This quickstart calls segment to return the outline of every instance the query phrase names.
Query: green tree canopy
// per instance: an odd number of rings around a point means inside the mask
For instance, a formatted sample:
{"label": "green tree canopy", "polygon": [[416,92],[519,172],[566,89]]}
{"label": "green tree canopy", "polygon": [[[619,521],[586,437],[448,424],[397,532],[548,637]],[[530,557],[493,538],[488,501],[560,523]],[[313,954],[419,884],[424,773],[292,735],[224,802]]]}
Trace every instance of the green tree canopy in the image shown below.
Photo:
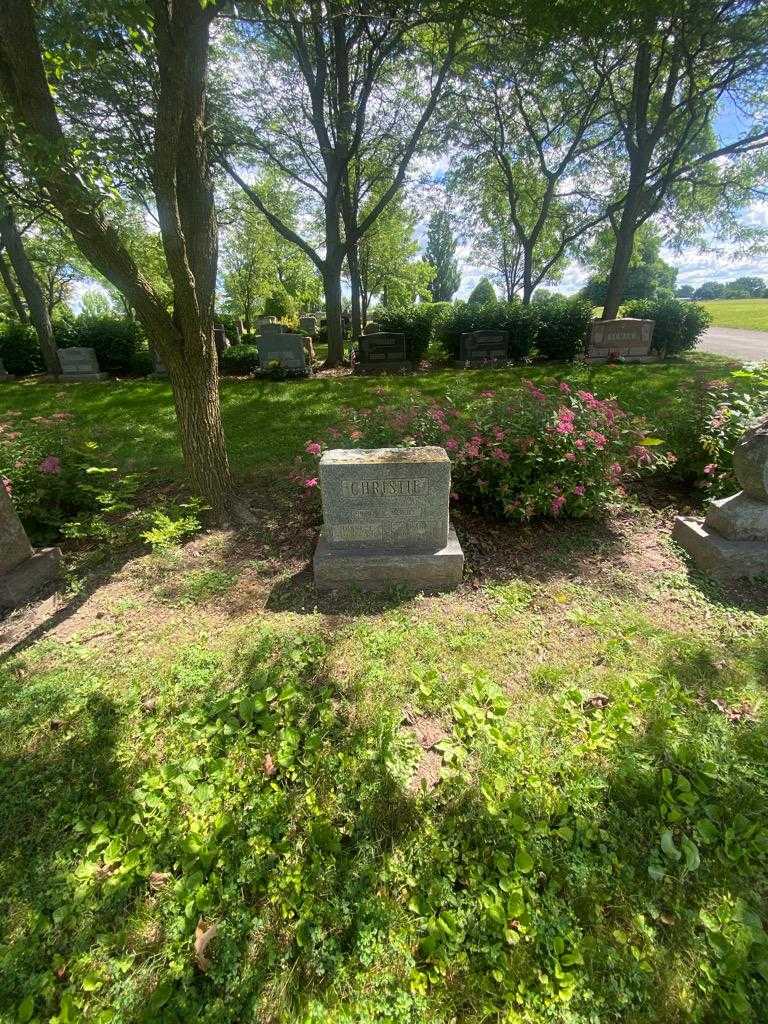
{"label": "green tree canopy", "polygon": [[446,209],[433,211],[429,223],[424,260],[434,268],[434,275],[430,284],[430,291],[434,301],[450,301],[460,285],[461,277],[456,256],[456,241],[453,234],[450,215]]}

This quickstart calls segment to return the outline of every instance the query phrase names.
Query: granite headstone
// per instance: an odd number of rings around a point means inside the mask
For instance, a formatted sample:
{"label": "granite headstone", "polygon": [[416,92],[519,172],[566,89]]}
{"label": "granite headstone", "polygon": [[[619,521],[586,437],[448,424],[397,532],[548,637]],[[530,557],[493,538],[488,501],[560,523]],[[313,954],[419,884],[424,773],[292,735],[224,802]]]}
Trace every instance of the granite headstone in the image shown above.
{"label": "granite headstone", "polygon": [[5,368],[1,359],[0,361],[0,381],[10,381],[15,379],[13,375],[8,373]]}
{"label": "granite headstone", "polygon": [[305,336],[297,334],[280,334],[262,335],[257,342],[259,356],[260,368],[262,372],[267,372],[277,369],[294,373],[298,375],[307,375],[311,373],[311,369],[307,361],[307,354],[305,346],[306,340]]}
{"label": "granite headstone", "polygon": [[321,590],[342,589],[380,590],[399,585],[413,589],[433,591],[453,589],[462,581],[464,555],[449,520],[450,464],[446,451],[438,446],[365,450],[331,450],[324,453],[319,464],[324,524],[313,562],[316,586]]}
{"label": "granite headstone", "polygon": [[768,417],[764,417],[746,432],[733,454],[733,466],[742,490],[728,497],[712,501],[706,518],[676,517],[672,538],[687,550],[699,567],[721,578],[768,576]]}
{"label": "granite headstone", "polygon": [[104,380],[108,378],[108,374],[101,372],[94,349],[89,347],[70,347],[58,349],[58,354],[62,372],[58,377],[59,382],[83,382]]}
{"label": "granite headstone", "polygon": [[651,351],[654,325],[655,321],[635,318],[621,318],[613,320],[593,320],[591,325],[585,361],[591,363],[597,363],[614,361],[631,362],[653,362],[655,358]]}
{"label": "granite headstone", "polygon": [[388,371],[410,370],[414,367],[412,361],[408,359],[405,334],[399,333],[380,332],[361,336],[358,340],[358,344],[353,372],[357,374],[364,374]]}
{"label": "granite headstone", "polygon": [[479,366],[489,363],[507,362],[509,358],[509,335],[507,331],[477,330],[462,334],[460,341],[460,355],[456,366]]}
{"label": "granite headstone", "polygon": [[15,607],[31,598],[36,592],[56,577],[61,557],[60,548],[50,548],[34,552],[1,479],[0,482],[0,607]]}

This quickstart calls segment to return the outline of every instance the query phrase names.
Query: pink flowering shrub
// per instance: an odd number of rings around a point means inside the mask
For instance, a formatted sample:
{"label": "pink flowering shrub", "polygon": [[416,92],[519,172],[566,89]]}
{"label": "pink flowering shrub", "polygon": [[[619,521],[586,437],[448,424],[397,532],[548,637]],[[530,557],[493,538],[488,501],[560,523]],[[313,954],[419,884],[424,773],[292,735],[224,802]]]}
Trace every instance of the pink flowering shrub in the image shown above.
{"label": "pink flowering shrub", "polygon": [[307,441],[300,477],[305,486],[316,487],[318,455],[327,448],[367,448],[406,445],[441,445],[452,460],[453,491],[460,501],[496,516],[523,521],[537,517],[581,517],[595,515],[624,495],[626,484],[656,469],[669,466],[675,457],[654,439],[648,439],[643,422],[623,411],[613,399],[602,399],[587,391],[574,390],[567,382],[541,388],[528,381],[518,392],[501,396],[490,390],[470,398],[429,402],[413,401],[403,406],[361,410],[343,409],[339,423],[320,438]]}
{"label": "pink flowering shrub", "polygon": [[0,474],[5,488],[12,496],[15,508],[34,544],[42,544],[58,539],[73,520],[104,510],[112,502],[115,488],[121,486],[114,468],[100,466],[98,446],[79,431],[71,413],[61,412],[25,419],[19,411],[13,411],[0,418]]}

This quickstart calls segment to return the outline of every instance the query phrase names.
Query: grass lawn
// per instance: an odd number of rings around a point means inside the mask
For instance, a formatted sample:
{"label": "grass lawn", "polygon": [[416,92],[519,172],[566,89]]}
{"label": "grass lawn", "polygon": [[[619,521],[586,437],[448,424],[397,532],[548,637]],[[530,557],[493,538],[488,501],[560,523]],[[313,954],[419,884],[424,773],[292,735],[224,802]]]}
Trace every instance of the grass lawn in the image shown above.
{"label": "grass lawn", "polygon": [[702,303],[712,316],[712,326],[754,330],[768,331],[768,299],[725,299],[708,301]]}
{"label": "grass lawn", "polygon": [[[292,456],[344,405],[381,401],[374,388],[439,394],[458,380],[474,390],[554,372],[530,368],[390,379],[326,378],[287,383],[224,382],[222,392],[232,460],[251,486],[258,522],[245,531],[211,530],[165,552],[114,551],[90,577],[74,576],[70,591],[0,621],[0,953],[0,1021],[312,1024],[500,1022],[507,1024],[714,1024],[768,1020],[768,722],[765,705],[768,587],[717,587],[694,573],[668,539],[677,499],[656,493],[599,522],[502,525],[457,510],[455,521],[468,561],[465,584],[451,595],[317,596],[307,569],[318,528],[318,509],[285,482]],[[160,382],[102,385],[13,384],[0,389],[0,411],[74,411],[119,466],[161,481],[180,471],[169,390]],[[567,369],[568,379],[620,397],[626,406],[660,418],[696,375],[719,377],[729,364],[712,356],[662,366]]]}

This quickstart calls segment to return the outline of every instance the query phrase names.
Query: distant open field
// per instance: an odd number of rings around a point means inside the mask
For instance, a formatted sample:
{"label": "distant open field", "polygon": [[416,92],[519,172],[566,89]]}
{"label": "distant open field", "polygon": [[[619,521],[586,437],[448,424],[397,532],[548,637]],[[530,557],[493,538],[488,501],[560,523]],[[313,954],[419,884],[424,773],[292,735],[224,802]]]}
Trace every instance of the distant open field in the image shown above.
{"label": "distant open field", "polygon": [[763,330],[768,331],[768,299],[724,299],[702,302],[712,317],[712,326],[733,328],[749,330]]}

